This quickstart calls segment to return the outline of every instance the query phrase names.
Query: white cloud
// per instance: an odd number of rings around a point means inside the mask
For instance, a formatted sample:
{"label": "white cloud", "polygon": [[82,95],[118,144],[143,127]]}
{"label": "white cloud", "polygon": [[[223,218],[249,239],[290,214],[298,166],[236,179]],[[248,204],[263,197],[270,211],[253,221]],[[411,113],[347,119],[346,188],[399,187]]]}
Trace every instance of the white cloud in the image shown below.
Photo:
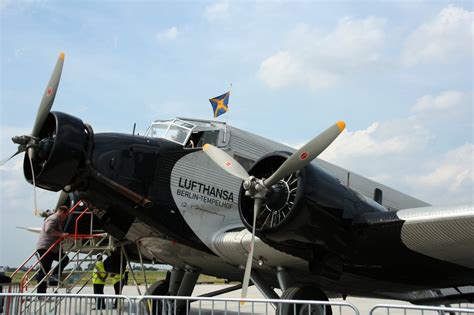
{"label": "white cloud", "polygon": [[302,66],[299,61],[292,57],[289,52],[283,51],[285,52],[280,52],[270,57],[263,61],[260,67],[259,76],[269,87],[273,88],[277,88],[289,85],[293,82],[298,82],[301,78],[301,73],[305,70],[301,68]]}
{"label": "white cloud", "polygon": [[321,154],[321,158],[331,161],[336,161],[345,165],[358,164],[360,159],[377,159],[396,155],[401,156],[411,152],[419,150],[423,148],[428,144],[432,137],[431,133],[422,126],[413,121],[406,119],[407,120],[390,121],[381,123],[375,122],[367,128],[362,130],[352,131],[347,130],[343,132],[331,146]]}
{"label": "white cloud", "polygon": [[332,86],[343,77],[353,74],[379,64],[381,51],[384,41],[384,20],[371,17],[363,19],[346,18],[340,19],[335,29],[329,32],[311,28],[305,25],[300,25],[290,32],[287,48],[267,58],[261,63],[257,76],[271,88],[279,88],[292,85],[306,86],[313,90],[325,89]]}
{"label": "white cloud", "polygon": [[210,21],[219,20],[225,19],[228,15],[229,9],[230,9],[230,5],[229,1],[218,1],[214,3],[205,7],[205,14],[206,18]]}
{"label": "white cloud", "polygon": [[440,203],[472,203],[474,178],[474,145],[471,143],[467,143],[448,152],[442,157],[430,162],[435,167],[425,174],[410,176],[405,177],[412,186],[422,191],[422,194],[431,196]]}
{"label": "white cloud", "polygon": [[161,41],[166,41],[175,40],[177,37],[179,32],[178,31],[177,27],[173,26],[173,27],[167,29],[159,32],[156,34],[156,38]]}
{"label": "white cloud", "polygon": [[464,129],[457,130],[441,128],[443,124],[449,124],[454,120],[453,116],[444,112],[452,113],[461,108],[457,115],[463,113],[469,98],[467,94],[454,91],[440,92],[437,96],[425,96],[419,99],[412,108],[418,110],[415,115],[397,120],[376,122],[364,129],[355,131],[347,130],[340,135],[336,140],[320,157],[336,164],[431,203],[441,205],[446,205],[464,203],[472,203],[474,175],[474,147],[471,140],[467,140],[465,144],[451,149],[446,154],[435,148],[440,136],[450,136],[454,139],[458,138],[460,132],[466,133]]}
{"label": "white cloud", "polygon": [[474,179],[472,167],[474,163],[474,144],[466,144],[446,153],[444,158],[436,163],[437,167],[431,172],[427,174],[419,176],[410,176],[409,178],[417,185],[423,185],[427,187],[448,189],[450,191],[454,191],[464,184],[472,186]]}
{"label": "white cloud", "polygon": [[474,23],[473,25],[474,12],[470,11],[454,6],[448,6],[440,11],[436,17],[429,21],[421,25],[410,35],[405,44],[402,54],[402,59],[405,65],[411,66],[422,63],[433,62],[439,62],[448,63],[463,57],[472,58],[473,48],[473,37]]}
{"label": "white cloud", "polygon": [[473,118],[472,93],[453,90],[448,90],[435,94],[428,94],[419,98],[411,108],[413,119],[423,123],[426,127],[437,132],[438,136],[438,141],[446,141],[451,142],[450,138],[457,139],[461,136],[462,137],[461,133],[467,135],[471,134],[470,141],[472,141],[472,130]]}
{"label": "white cloud", "polygon": [[462,105],[465,98],[464,93],[457,91],[445,91],[434,97],[431,95],[426,95],[418,99],[416,103],[411,110],[413,112],[440,111],[451,110]]}
{"label": "white cloud", "polygon": [[412,118],[398,121],[375,123],[365,129],[352,132],[348,131],[341,134],[331,146],[319,156],[324,159],[389,186],[436,205],[472,204],[474,176],[474,145],[470,142],[444,153],[437,153],[431,149],[432,140],[436,136],[420,122]]}

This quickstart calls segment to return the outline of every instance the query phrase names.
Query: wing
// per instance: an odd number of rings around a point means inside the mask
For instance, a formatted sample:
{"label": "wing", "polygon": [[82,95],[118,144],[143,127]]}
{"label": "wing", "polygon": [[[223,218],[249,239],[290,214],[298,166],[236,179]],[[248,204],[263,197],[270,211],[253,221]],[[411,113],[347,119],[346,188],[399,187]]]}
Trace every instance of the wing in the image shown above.
{"label": "wing", "polygon": [[414,303],[428,303],[432,304],[449,303],[456,301],[472,301],[474,297],[473,282],[474,284],[474,210],[473,205],[452,207],[426,207],[400,210],[392,212],[363,214],[354,222],[353,228],[358,236],[355,246],[361,251],[359,263],[364,264],[364,257],[370,257],[371,261],[382,265],[385,273],[389,272],[395,275],[393,281],[419,286],[421,290],[417,290],[394,293],[382,293],[395,298],[408,300]]}
{"label": "wing", "polygon": [[409,249],[437,259],[457,264],[466,267],[474,269],[474,209],[472,204],[468,206],[448,207],[432,207],[398,210],[397,216],[404,221],[401,231],[401,237],[402,241]]}

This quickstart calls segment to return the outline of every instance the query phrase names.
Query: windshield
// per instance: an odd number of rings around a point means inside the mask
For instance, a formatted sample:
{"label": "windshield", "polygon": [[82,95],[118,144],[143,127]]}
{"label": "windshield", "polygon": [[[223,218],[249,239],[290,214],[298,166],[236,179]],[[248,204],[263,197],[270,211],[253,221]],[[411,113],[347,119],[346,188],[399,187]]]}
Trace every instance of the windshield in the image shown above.
{"label": "windshield", "polygon": [[147,137],[161,138],[165,139],[184,145],[186,142],[191,132],[195,125],[176,119],[171,121],[155,122],[151,125],[146,134]]}
{"label": "windshield", "polygon": [[157,125],[152,125],[147,135],[147,136],[151,137],[160,138],[164,138],[166,132],[168,128],[168,125],[160,124],[155,124]]}

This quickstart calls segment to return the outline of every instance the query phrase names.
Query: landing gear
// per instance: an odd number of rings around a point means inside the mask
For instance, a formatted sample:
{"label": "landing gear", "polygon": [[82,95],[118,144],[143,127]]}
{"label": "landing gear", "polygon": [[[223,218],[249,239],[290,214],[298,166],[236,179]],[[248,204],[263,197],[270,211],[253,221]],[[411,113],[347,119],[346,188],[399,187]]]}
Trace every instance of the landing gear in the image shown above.
{"label": "landing gear", "polygon": [[[155,282],[147,291],[146,295],[175,296],[191,296],[191,295],[200,273],[193,270],[187,270],[185,271],[177,269],[173,269],[172,271],[167,273],[166,279]],[[165,300],[153,300],[151,310],[151,314],[174,314],[176,315],[187,314],[190,305],[184,300],[173,300],[167,299]]]}
{"label": "landing gear", "polygon": [[[332,310],[330,305],[319,305],[297,304],[279,304],[277,310],[276,314],[281,315],[304,315],[308,314],[315,315],[332,315]],[[306,300],[329,301],[323,291],[316,287],[308,285],[309,286],[295,286],[287,288],[283,293],[280,299],[285,300]]]}
{"label": "landing gear", "polygon": [[[170,273],[168,272],[165,280],[161,280],[156,282],[150,286],[146,292],[146,295],[153,296],[160,296],[167,295],[169,289],[170,283]],[[161,310],[162,309],[163,301],[159,300],[153,300],[151,304],[151,314],[159,314],[159,310]]]}
{"label": "landing gear", "polygon": [[169,285],[169,282],[165,280],[161,280],[156,282],[147,289],[146,295],[160,295],[162,296],[167,294]]}

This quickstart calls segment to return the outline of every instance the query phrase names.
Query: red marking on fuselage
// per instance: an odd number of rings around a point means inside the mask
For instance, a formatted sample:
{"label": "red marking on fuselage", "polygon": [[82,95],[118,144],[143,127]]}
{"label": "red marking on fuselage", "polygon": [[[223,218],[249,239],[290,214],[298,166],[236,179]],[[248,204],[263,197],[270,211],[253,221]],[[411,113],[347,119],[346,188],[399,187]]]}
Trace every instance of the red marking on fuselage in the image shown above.
{"label": "red marking on fuselage", "polygon": [[301,153],[299,157],[301,161],[302,160],[306,160],[308,158],[309,154],[307,151],[305,151]]}

